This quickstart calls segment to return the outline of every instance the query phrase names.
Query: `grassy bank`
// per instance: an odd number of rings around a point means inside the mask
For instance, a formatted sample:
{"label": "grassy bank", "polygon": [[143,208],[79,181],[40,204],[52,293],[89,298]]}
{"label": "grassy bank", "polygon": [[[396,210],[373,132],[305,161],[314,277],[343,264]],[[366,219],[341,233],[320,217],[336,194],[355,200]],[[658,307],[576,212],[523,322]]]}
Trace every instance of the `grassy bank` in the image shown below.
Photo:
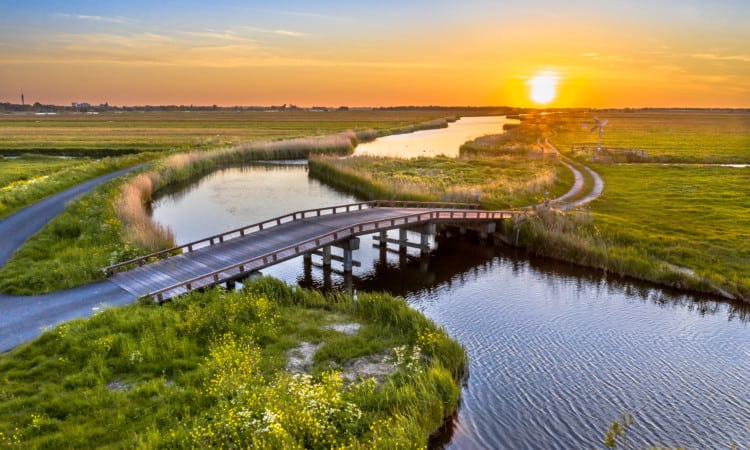
{"label": "grassy bank", "polygon": [[[536,253],[663,284],[735,298],[750,299],[750,283],[746,275],[750,270],[750,221],[750,208],[746,200],[750,192],[747,169],[693,164],[697,161],[741,164],[747,161],[747,143],[750,139],[750,124],[747,113],[698,111],[692,112],[650,111],[646,112],[607,112],[574,114],[550,124],[555,132],[551,139],[560,150],[585,161],[601,175],[605,182],[604,194],[589,206],[590,215],[578,213],[566,219],[548,217],[526,225],[526,240],[521,230],[521,243]],[[609,162],[591,163],[592,155],[571,152],[575,145],[595,146],[596,137],[579,126],[582,121],[590,121],[593,114],[610,119],[602,145],[624,149],[646,149],[647,157],[634,164]],[[665,161],[669,164],[656,164],[649,161]],[[577,224],[570,224],[572,218],[577,218]]]}
{"label": "grassy bank", "polygon": [[642,164],[636,165],[597,166],[596,169],[606,181],[608,187],[601,199],[592,206],[594,220],[612,248],[628,249],[657,263],[665,263],[682,271],[694,274],[693,278],[705,280],[706,284],[717,286],[736,296],[750,298],[750,219],[750,190],[748,170],[708,166],[669,166]]}
{"label": "grassy bank", "polygon": [[64,212],[55,218],[16,252],[8,263],[0,269],[0,291],[20,295],[26,295],[51,292],[103,278],[100,269],[114,259],[142,254],[147,250],[132,243],[123,243],[124,230],[121,222],[117,218],[112,201],[119,195],[121,181],[114,180],[104,184],[92,192],[71,203]]}
{"label": "grassy bank", "polygon": [[[458,383],[467,368],[464,350],[430,321],[398,299],[379,294],[359,294],[356,302],[348,295],[292,289],[277,280],[261,278],[237,293],[214,291],[193,294],[161,307],[144,304],[106,310],[90,319],[73,321],[46,332],[37,340],[0,357],[4,385],[0,399],[0,445],[11,447],[128,447],[151,448],[237,447],[283,448],[413,448],[425,446],[427,438],[456,408],[460,391]],[[295,364],[295,352],[307,347],[316,349],[305,364]],[[381,363],[378,378],[363,369],[365,361]]]}
{"label": "grassy bank", "polygon": [[148,154],[143,154],[97,159],[82,158],[76,159],[65,159],[33,155],[25,155],[17,158],[0,160],[0,219],[38,200],[99,176],[146,161],[152,157]]}
{"label": "grassy bank", "polygon": [[309,162],[311,176],[367,199],[388,199],[472,202],[479,200],[483,208],[494,209],[520,207],[543,201],[545,190],[549,190],[553,196],[566,191],[572,182],[570,176],[553,156],[536,155],[530,156],[526,151],[492,157],[468,158],[451,158],[445,157],[404,159],[384,158],[364,156],[342,159],[319,156],[312,157]]}

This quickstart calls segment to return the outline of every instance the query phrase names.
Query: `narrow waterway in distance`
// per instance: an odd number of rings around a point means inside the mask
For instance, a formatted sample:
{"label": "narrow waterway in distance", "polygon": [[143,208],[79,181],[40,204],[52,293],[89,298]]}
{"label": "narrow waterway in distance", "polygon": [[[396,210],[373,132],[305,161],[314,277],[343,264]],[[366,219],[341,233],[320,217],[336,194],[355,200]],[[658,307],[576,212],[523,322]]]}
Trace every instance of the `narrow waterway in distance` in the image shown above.
{"label": "narrow waterway in distance", "polygon": [[[264,273],[301,286],[331,289],[384,290],[400,296],[442,326],[468,349],[470,372],[457,418],[433,445],[453,449],[570,449],[603,448],[602,439],[608,424],[625,412],[636,418],[628,436],[635,449],[655,445],[701,449],[726,447],[729,443],[750,444],[750,309],[745,305],[725,303],[621,279],[551,261],[531,259],[512,248],[493,248],[466,238],[434,241],[431,256],[422,259],[410,250],[407,256],[374,248],[371,236],[364,236],[354,258],[362,263],[350,277],[320,268],[304,266],[301,257],[269,268]],[[295,211],[357,201],[308,177],[305,165],[261,165],[217,171],[178,193],[156,200],[153,218],[173,229],[180,243]]]}
{"label": "narrow waterway in distance", "polygon": [[515,119],[508,119],[503,116],[484,116],[480,117],[463,117],[452,123],[446,128],[416,131],[412,133],[384,136],[373,141],[361,144],[355,148],[354,156],[362,155],[381,156],[404,158],[429,157],[441,155],[452,157],[458,156],[460,147],[463,143],[488,134],[499,134],[503,132],[503,125],[507,123],[516,124],[520,122]]}

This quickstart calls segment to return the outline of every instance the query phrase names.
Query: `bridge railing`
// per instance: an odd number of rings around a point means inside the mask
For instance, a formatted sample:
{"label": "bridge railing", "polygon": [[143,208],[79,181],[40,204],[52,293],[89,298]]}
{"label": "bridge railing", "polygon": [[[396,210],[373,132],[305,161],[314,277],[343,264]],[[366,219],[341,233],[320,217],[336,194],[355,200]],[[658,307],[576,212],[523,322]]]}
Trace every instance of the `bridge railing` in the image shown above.
{"label": "bridge railing", "polygon": [[106,276],[110,276],[125,267],[146,265],[146,263],[187,252],[191,252],[202,247],[211,246],[255,232],[263,230],[286,223],[313,217],[343,213],[378,207],[431,208],[455,208],[478,209],[479,205],[474,203],[429,202],[409,201],[376,200],[298,211],[235,229],[177,246],[108,266],[102,269]]}
{"label": "bridge railing", "polygon": [[145,297],[153,297],[159,304],[174,296],[169,294],[177,290],[176,294],[216,284],[229,279],[241,278],[243,275],[314,250],[354,236],[410,225],[416,225],[433,221],[476,220],[499,220],[515,216],[522,212],[516,211],[451,210],[440,211],[434,210],[395,218],[374,220],[345,227],[277,250],[230,265],[206,274],[186,280],[146,294]]}

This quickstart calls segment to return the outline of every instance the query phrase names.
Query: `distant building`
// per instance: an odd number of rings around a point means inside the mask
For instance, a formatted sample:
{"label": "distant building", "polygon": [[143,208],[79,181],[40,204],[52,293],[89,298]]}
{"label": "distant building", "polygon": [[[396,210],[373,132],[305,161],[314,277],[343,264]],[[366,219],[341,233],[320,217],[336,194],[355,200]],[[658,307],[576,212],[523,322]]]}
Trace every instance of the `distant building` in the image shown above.
{"label": "distant building", "polygon": [[21,105],[24,106],[25,106],[25,100],[23,92],[21,95]]}

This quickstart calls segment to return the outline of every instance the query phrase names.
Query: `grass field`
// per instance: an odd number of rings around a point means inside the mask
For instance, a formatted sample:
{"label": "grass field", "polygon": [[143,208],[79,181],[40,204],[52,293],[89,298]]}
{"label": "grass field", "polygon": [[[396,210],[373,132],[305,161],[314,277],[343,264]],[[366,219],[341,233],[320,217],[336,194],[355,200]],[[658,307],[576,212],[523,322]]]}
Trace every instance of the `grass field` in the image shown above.
{"label": "grass field", "polygon": [[[425,446],[428,438],[458,406],[459,384],[467,365],[464,349],[430,321],[402,301],[383,294],[359,294],[356,303],[350,295],[293,289],[279,281],[263,277],[249,284],[242,292],[214,291],[195,293],[161,307],[146,303],[102,311],[91,319],[68,322],[44,333],[39,339],[0,356],[0,370],[3,382],[0,391],[0,447],[7,448],[210,448],[417,448]],[[305,343],[318,349],[297,375],[289,371],[290,353]],[[351,370],[351,363],[371,357],[382,362],[386,375],[377,380],[369,373]],[[359,324],[359,330],[350,335],[330,328],[334,325]],[[353,382],[343,380],[345,372]]]}
{"label": "grass field", "polygon": [[328,111],[287,110],[274,112],[259,111],[173,112],[110,112],[93,115],[69,113],[45,116],[0,114],[0,154],[35,153],[100,156],[130,152],[169,151],[232,145],[242,142],[324,135],[349,130],[368,130],[383,131],[450,116],[451,112],[436,110],[407,111],[377,110]]}
{"label": "grass field", "polygon": [[654,110],[629,112],[621,111],[601,111],[589,113],[563,114],[564,119],[552,126],[558,131],[552,140],[564,151],[569,151],[573,145],[581,145],[596,146],[597,134],[583,129],[582,123],[593,124],[593,115],[609,120],[602,138],[602,146],[626,149],[642,149],[648,152],[647,162],[697,163],[750,163],[750,111],[672,111]]}
{"label": "grass field", "polygon": [[70,187],[74,186],[94,177],[108,173],[118,169],[131,166],[149,160],[152,156],[145,154],[102,158],[98,159],[82,158],[62,158],[26,154],[18,157],[4,158],[0,159],[0,219],[29,204]]}
{"label": "grass field", "polygon": [[607,187],[602,197],[591,205],[595,222],[606,239],[616,246],[634,248],[640,253],[675,266],[687,268],[719,285],[746,296],[750,295],[750,177],[750,169],[705,166],[701,167],[645,164],[599,165],[595,168],[604,179]]}
{"label": "grass field", "polygon": [[[641,163],[624,164],[612,163],[591,163],[590,157],[579,155],[601,174],[605,182],[604,195],[591,204],[592,223],[605,239],[610,255],[627,255],[628,259],[648,261],[653,265],[666,263],[720,288],[735,296],[750,298],[750,168],[721,167],[713,164],[747,164],[750,160],[750,112],[704,111],[602,111],[593,113],[571,115],[551,126],[557,132],[551,139],[562,152],[570,152],[572,145],[595,145],[596,136],[581,129],[580,122],[590,122],[594,114],[610,120],[603,138],[603,147],[645,149],[649,156]],[[624,273],[638,277],[639,270],[620,266]]]}

